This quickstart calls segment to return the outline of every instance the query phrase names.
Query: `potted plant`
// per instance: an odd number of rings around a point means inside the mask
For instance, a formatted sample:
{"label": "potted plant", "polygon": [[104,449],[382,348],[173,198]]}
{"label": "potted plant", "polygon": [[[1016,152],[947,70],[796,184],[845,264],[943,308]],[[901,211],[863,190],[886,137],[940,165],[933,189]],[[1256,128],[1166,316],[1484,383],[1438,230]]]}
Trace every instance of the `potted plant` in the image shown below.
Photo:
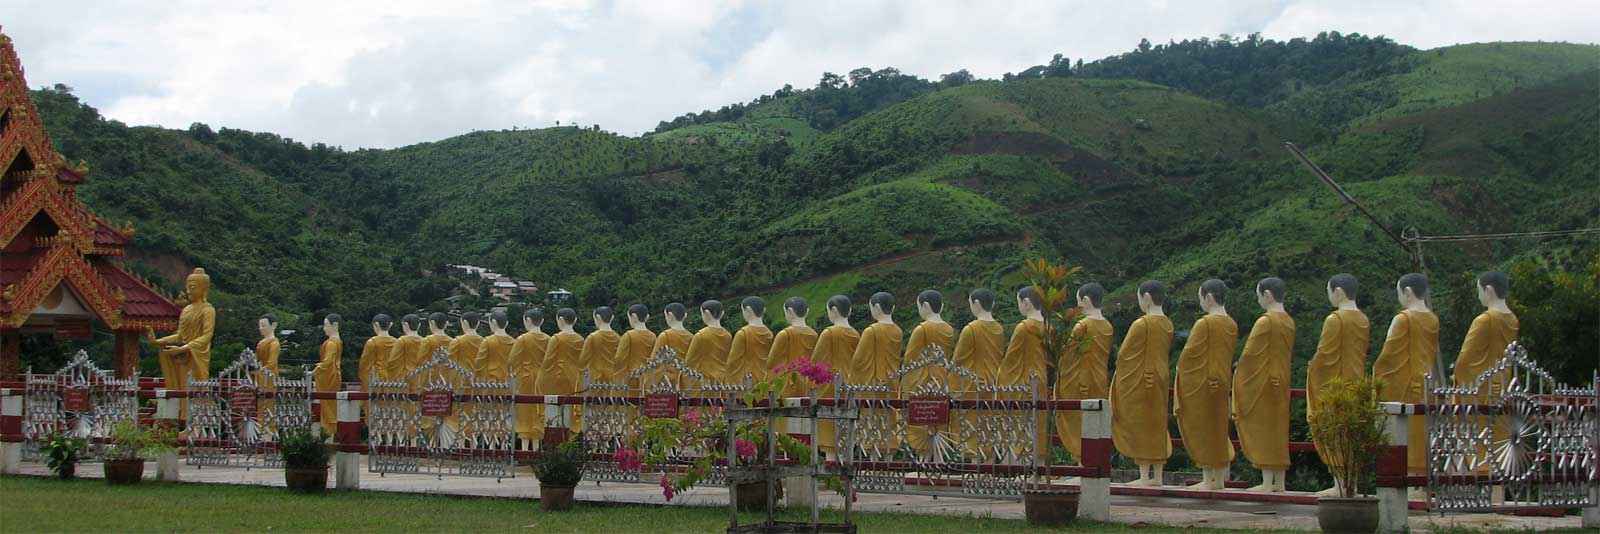
{"label": "potted plant", "polygon": [[47,455],[47,467],[60,478],[64,480],[74,478],[76,467],[87,447],[87,441],[83,438],[56,432],[49,435],[41,451]]}
{"label": "potted plant", "polygon": [[1318,498],[1318,523],[1325,532],[1373,532],[1379,524],[1378,500],[1360,492],[1359,485],[1385,442],[1384,417],[1377,401],[1373,382],[1364,376],[1353,379],[1336,379],[1328,383],[1319,394],[1317,409],[1310,418],[1311,435],[1329,461],[1327,466],[1339,480],[1346,482],[1338,488],[1339,496]]}
{"label": "potted plant", "polygon": [[121,421],[113,427],[110,438],[111,446],[106,455],[104,465],[105,478],[109,484],[118,485],[136,484],[142,479],[146,459],[155,458],[164,453],[174,450],[176,446],[176,433],[170,429],[160,426],[152,427],[142,427],[131,421]]}
{"label": "potted plant", "polygon": [[285,476],[286,486],[292,491],[307,493],[324,493],[327,485],[327,474],[331,451],[325,443],[325,437],[320,426],[289,427],[279,433],[279,450],[285,466]]}
{"label": "potted plant", "polygon": [[574,488],[582,479],[587,459],[587,453],[580,435],[575,435],[570,439],[551,450],[541,452],[535,460],[533,467],[535,475],[540,484],[540,506],[543,511],[559,511],[571,509],[574,503]]}
{"label": "potted plant", "polygon": [[[1023,271],[1038,296],[1042,321],[1042,343],[1046,361],[1045,392],[1055,392],[1064,356],[1079,348],[1086,340],[1075,334],[1072,329],[1082,313],[1076,304],[1071,281],[1082,268],[1052,263],[1040,257],[1025,261]],[[1035,474],[1032,482],[1023,491],[1025,517],[1030,525],[1051,526],[1070,523],[1077,516],[1080,491],[1077,486],[1059,486],[1048,483],[1044,477]],[[1037,431],[1044,436],[1057,419],[1053,405],[1038,423]],[[1041,444],[1048,443],[1048,439],[1041,439]]]}

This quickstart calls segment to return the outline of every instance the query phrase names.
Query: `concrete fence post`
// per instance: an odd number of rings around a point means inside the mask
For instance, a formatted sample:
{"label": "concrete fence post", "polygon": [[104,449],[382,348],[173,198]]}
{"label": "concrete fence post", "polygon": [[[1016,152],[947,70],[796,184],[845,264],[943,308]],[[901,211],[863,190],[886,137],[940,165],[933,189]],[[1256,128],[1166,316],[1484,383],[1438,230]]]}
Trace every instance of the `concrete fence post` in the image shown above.
{"label": "concrete fence post", "polygon": [[1110,521],[1110,479],[1112,467],[1112,431],[1111,404],[1103,399],[1081,400],[1081,450],[1083,457],[1079,459],[1082,466],[1096,469],[1096,474],[1080,477],[1079,516],[1095,521]]}
{"label": "concrete fence post", "polygon": [[361,437],[362,428],[361,411],[363,399],[352,399],[353,393],[365,398],[365,392],[340,391],[335,393],[337,405],[337,423],[334,438],[336,452],[334,461],[336,484],[336,489],[353,490],[360,488],[361,455],[366,452],[367,446]]}
{"label": "concrete fence post", "polygon": [[[156,410],[153,423],[175,430],[183,427],[180,417],[182,399],[169,397],[170,390],[158,388],[155,392]],[[180,481],[178,454],[175,449],[164,452],[158,457],[156,479],[163,481]]]}
{"label": "concrete fence post", "polygon": [[25,437],[22,431],[24,389],[18,388],[0,388],[0,473],[9,474],[16,474],[20,472],[22,448]]}
{"label": "concrete fence post", "polygon": [[568,406],[560,403],[560,395],[544,395],[544,429],[541,441],[541,450],[552,450],[545,448],[546,443],[552,448],[564,442],[569,438],[572,419],[572,413]]}
{"label": "concrete fence post", "polygon": [[[811,485],[812,477],[796,477],[787,477],[783,480],[784,498],[787,506],[793,508],[810,507],[813,502],[812,486]],[[810,429],[809,420],[800,418],[782,418],[785,433],[801,442],[810,443],[813,438]],[[782,398],[783,407],[803,407],[809,398],[799,397]]]}
{"label": "concrete fence post", "polygon": [[1409,510],[1407,480],[1407,463],[1409,418],[1417,415],[1415,405],[1393,402],[1384,402],[1381,406],[1386,418],[1385,427],[1388,442],[1378,455],[1376,474],[1380,516],[1378,533],[1396,533],[1408,531],[1408,518]]}

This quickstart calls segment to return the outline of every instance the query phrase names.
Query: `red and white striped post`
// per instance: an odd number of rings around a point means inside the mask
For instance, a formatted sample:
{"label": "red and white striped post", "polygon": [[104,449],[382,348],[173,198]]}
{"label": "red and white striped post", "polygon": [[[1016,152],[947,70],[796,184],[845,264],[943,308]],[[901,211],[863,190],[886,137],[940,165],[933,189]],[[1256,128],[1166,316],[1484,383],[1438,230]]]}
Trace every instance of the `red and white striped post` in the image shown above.
{"label": "red and white striped post", "polygon": [[[158,389],[155,392],[156,410],[153,423],[174,430],[182,428],[180,416],[183,399],[171,394],[172,390]],[[180,480],[178,457],[177,451],[173,449],[162,453],[158,458],[158,463],[156,479],[164,481],[176,481]]]}
{"label": "red and white striped post", "polygon": [[1389,443],[1379,452],[1376,468],[1376,490],[1379,501],[1379,523],[1378,532],[1385,533],[1408,532],[1408,516],[1409,510],[1407,481],[1409,425],[1410,417],[1420,416],[1417,405],[1394,402],[1384,402],[1381,407],[1386,416],[1385,429]]}
{"label": "red and white striped post", "polygon": [[368,449],[361,439],[362,426],[361,407],[368,393],[353,391],[335,391],[337,406],[337,424],[334,437],[335,451],[334,468],[335,466],[336,489],[347,490],[360,489],[361,455]]}
{"label": "red and white striped post", "polygon": [[1096,474],[1080,477],[1079,514],[1087,519],[1097,521],[1109,521],[1111,461],[1113,448],[1112,431],[1111,404],[1105,399],[1087,399],[1079,402],[1082,421],[1080,438],[1082,457],[1079,462],[1085,467],[1094,469]]}
{"label": "red and white striped post", "polygon": [[24,438],[22,431],[23,399],[24,390],[20,388],[0,388],[0,473],[9,474],[16,474],[20,472],[21,457]]}
{"label": "red and white striped post", "polygon": [[564,442],[569,438],[572,425],[572,413],[568,406],[561,403],[561,395],[544,395],[544,427],[540,446],[540,450],[552,450],[556,446]]}

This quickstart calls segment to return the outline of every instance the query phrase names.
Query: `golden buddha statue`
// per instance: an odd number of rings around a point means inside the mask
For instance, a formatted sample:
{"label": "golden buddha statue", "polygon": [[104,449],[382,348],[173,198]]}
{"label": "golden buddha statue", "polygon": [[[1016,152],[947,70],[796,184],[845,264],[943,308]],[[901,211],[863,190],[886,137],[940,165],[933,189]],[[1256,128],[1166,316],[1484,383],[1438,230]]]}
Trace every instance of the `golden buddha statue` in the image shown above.
{"label": "golden buddha statue", "polygon": [[[942,296],[938,291],[929,289],[919,293],[916,300],[918,313],[922,320],[912,331],[902,357],[902,367],[914,366],[927,357],[929,350],[937,348],[948,358],[953,358],[954,328],[941,317],[943,303]],[[950,372],[944,365],[935,363],[911,371],[901,378],[898,388],[904,397],[912,397],[924,390],[951,393]],[[935,450],[931,442],[934,431],[925,426],[907,425],[907,440],[914,451],[922,458],[929,461],[940,460],[944,458],[940,450]],[[948,435],[957,435],[956,420],[943,427],[938,431]]]}
{"label": "golden buddha statue", "polygon": [[[815,351],[818,335],[816,331],[806,324],[805,319],[808,312],[808,303],[802,297],[791,297],[783,304],[783,310],[788,326],[776,335],[766,360],[769,370],[785,365],[801,358],[810,358]],[[785,397],[798,397],[808,395],[810,390],[805,379],[798,379],[792,381],[781,394]]]}
{"label": "golden buddha statue", "polygon": [[[537,395],[574,395],[582,388],[580,365],[582,347],[587,340],[572,329],[576,321],[576,312],[570,308],[562,308],[555,313],[558,333],[550,337],[545,352],[538,378]],[[565,408],[571,414],[568,429],[575,433],[581,431],[581,406],[566,406]]]}
{"label": "golden buddha statue", "polygon": [[453,339],[447,333],[448,315],[441,312],[435,312],[427,315],[427,323],[429,327],[429,335],[425,336],[421,360],[413,364],[411,368],[407,370],[408,373],[428,361],[432,359],[437,350],[445,348],[446,354]]}
{"label": "golden buddha statue", "polygon": [[[1377,397],[1382,402],[1423,403],[1426,395],[1425,376],[1434,369],[1438,352],[1439,321],[1426,302],[1428,295],[1428,283],[1426,277],[1416,272],[1401,276],[1396,286],[1397,296],[1402,309],[1393,319],[1380,353],[1373,365],[1373,377],[1378,384]],[[1408,473],[1412,475],[1425,475],[1427,471],[1427,438],[1423,416],[1409,417],[1408,448]]]}
{"label": "golden buddha statue", "polygon": [[683,362],[689,367],[702,374],[706,380],[720,382],[724,380],[724,364],[730,348],[732,337],[720,322],[724,312],[722,304],[715,300],[707,300],[699,307],[704,326],[694,334]]}
{"label": "golden buddha statue", "polygon": [[[536,395],[541,393],[538,389],[539,379],[550,337],[542,332],[543,309],[533,308],[523,312],[523,323],[525,332],[516,338],[509,357],[512,375],[516,383],[517,395]],[[529,450],[542,439],[544,424],[544,406],[540,404],[518,404],[516,410],[516,429],[523,450]]]}
{"label": "golden buddha statue", "polygon": [[382,380],[394,380],[392,372],[398,370],[399,365],[391,367],[389,357],[397,340],[388,333],[393,324],[393,319],[385,314],[377,314],[372,321],[373,336],[369,337],[363,346],[362,352],[358,362],[358,373],[356,381],[364,385],[376,377]]}
{"label": "golden buddha statue", "polygon": [[1174,385],[1173,414],[1176,418],[1184,446],[1194,464],[1202,468],[1203,479],[1189,489],[1220,489],[1226,480],[1228,468],[1235,454],[1229,434],[1229,413],[1232,355],[1237,344],[1238,330],[1222,303],[1226,285],[1219,279],[1209,279],[1200,285],[1198,299],[1204,314],[1195,323],[1178,360]]}
{"label": "golden buddha statue", "polygon": [[481,316],[475,312],[469,312],[462,315],[460,319],[461,334],[450,341],[447,348],[450,359],[463,369],[474,370],[477,366],[477,357],[484,338],[478,334],[477,329],[481,321]]}
{"label": "golden buddha statue", "polygon": [[1285,476],[1290,463],[1288,450],[1290,406],[1290,363],[1295,335],[1295,324],[1281,303],[1287,287],[1284,281],[1274,276],[1259,281],[1256,287],[1257,301],[1265,312],[1252,327],[1234,372],[1232,412],[1243,455],[1257,468],[1262,471],[1263,483],[1250,489],[1254,491],[1285,492]]}
{"label": "golden buddha statue", "polygon": [[615,383],[612,362],[617,348],[620,343],[620,336],[611,328],[610,323],[615,314],[610,307],[602,306],[595,309],[592,316],[596,327],[584,340],[578,360],[579,372],[588,372],[589,383]]}
{"label": "golden buddha statue", "polygon": [[[849,298],[843,295],[835,295],[826,302],[827,313],[832,325],[825,329],[819,336],[812,360],[827,365],[834,375],[836,381],[845,378],[849,372],[856,348],[860,340],[860,334],[849,324],[848,319],[852,304]],[[819,421],[817,425],[817,437],[819,449],[830,454],[836,453],[837,448],[837,436],[835,424],[830,421]],[[836,396],[835,384],[831,383],[821,388],[818,397],[827,398]]]}
{"label": "golden buddha statue", "polygon": [[[682,303],[673,302],[664,307],[663,317],[667,327],[657,335],[651,351],[651,359],[669,347],[676,355],[677,360],[685,361],[694,335],[684,327],[683,322],[687,316],[687,309]],[[642,377],[641,386],[648,390],[658,387],[664,381],[671,384],[670,389],[674,391],[681,391],[685,389],[682,377],[678,370],[670,364],[665,364],[656,367]]]}
{"label": "golden buddha statue", "polygon": [[[328,314],[323,323],[323,330],[326,337],[319,349],[319,360],[312,372],[315,390],[319,392],[337,392],[341,390],[341,369],[342,343],[339,332],[340,317],[336,314]],[[320,422],[327,436],[333,436],[336,432],[338,420],[338,400],[317,400],[320,410]]]}
{"label": "golden buddha statue", "polygon": [[[1306,401],[1307,420],[1309,424],[1321,408],[1320,392],[1334,380],[1347,381],[1359,379],[1366,371],[1366,361],[1369,348],[1370,325],[1367,316],[1360,311],[1354,298],[1358,291],[1358,280],[1351,274],[1337,274],[1330,279],[1326,287],[1328,299],[1335,310],[1326,317],[1315,354],[1307,364]],[[1316,444],[1319,455],[1326,466],[1336,467],[1337,457],[1331,454],[1320,444]],[[1337,497],[1345,482],[1335,477],[1335,486],[1319,492],[1319,496]]]}
{"label": "golden buddha statue", "polygon": [[639,377],[629,378],[650,358],[657,336],[647,327],[648,307],[642,304],[634,304],[629,307],[627,316],[630,326],[629,330],[622,334],[612,361],[617,383],[627,383],[633,395],[643,394],[642,382]]}
{"label": "golden buddha statue", "polygon": [[1152,279],[1141,284],[1137,290],[1138,303],[1144,314],[1130,326],[1117,353],[1117,363],[1111,384],[1113,444],[1118,452],[1134,460],[1139,470],[1139,479],[1129,484],[1139,486],[1160,486],[1164,464],[1171,455],[1171,443],[1167,417],[1170,349],[1174,330],[1171,321],[1164,315],[1165,285]]}
{"label": "golden buddha statue", "polygon": [[[1105,319],[1101,307],[1106,290],[1098,283],[1087,283],[1076,291],[1077,304],[1082,316],[1071,329],[1074,339],[1082,340],[1078,346],[1072,347],[1063,355],[1054,393],[1058,400],[1108,399],[1109,358],[1114,332],[1111,323]],[[1056,429],[1063,446],[1077,461],[1082,462],[1081,444],[1083,412],[1079,411],[1057,412]]]}
{"label": "golden buddha statue", "polygon": [[515,341],[506,331],[508,318],[503,311],[497,311],[490,314],[489,321],[491,335],[482,339],[478,352],[474,359],[474,373],[479,380],[502,382],[509,381],[511,376],[510,357]]}
{"label": "golden buddha statue", "polygon": [[[215,321],[215,309],[207,300],[211,280],[202,268],[195,268],[185,281],[185,294],[188,302],[181,311],[177,331],[170,335],[156,338],[153,329],[147,329],[147,336],[158,349],[158,358],[167,390],[186,390],[190,379],[202,380],[209,377],[210,353]],[[180,418],[187,419],[188,401],[187,397],[180,402]]]}
{"label": "golden buddha statue", "polygon": [[[996,384],[999,376],[1005,341],[1003,326],[991,314],[997,296],[990,290],[981,288],[972,291],[968,297],[968,307],[975,319],[965,325],[956,343],[954,358],[956,364],[975,373],[983,385],[992,386]],[[979,390],[980,384],[969,382],[964,379],[951,379],[955,382],[952,393],[966,400],[993,400],[992,396],[982,394]],[[978,410],[963,410],[959,419],[952,417],[952,423],[971,429],[982,428],[982,412]],[[985,456],[989,451],[979,451],[976,431],[969,431],[967,441],[962,444],[964,455],[971,457],[976,456],[991,460]]]}
{"label": "golden buddha statue", "polygon": [[755,382],[765,380],[769,374],[767,359],[773,343],[773,333],[764,323],[765,302],[762,298],[752,296],[744,299],[739,307],[746,324],[734,336],[723,366],[725,383],[740,383],[747,379]]}

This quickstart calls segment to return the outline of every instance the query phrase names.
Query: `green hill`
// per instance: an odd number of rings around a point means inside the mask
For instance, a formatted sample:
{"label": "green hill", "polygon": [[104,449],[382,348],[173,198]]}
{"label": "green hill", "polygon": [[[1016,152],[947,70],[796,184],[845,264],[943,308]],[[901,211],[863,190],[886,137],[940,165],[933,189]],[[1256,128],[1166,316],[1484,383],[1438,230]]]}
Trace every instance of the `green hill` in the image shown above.
{"label": "green hill", "polygon": [[[1409,256],[1308,174],[1278,145],[1296,141],[1389,225],[1430,235],[1571,228],[1600,225],[1600,197],[1596,46],[1499,42],[1423,51],[1361,36],[1322,36],[1310,41],[1162,45],[1075,67],[1061,61],[992,82],[950,76],[933,83],[886,69],[829,77],[812,90],[784,89],[751,102],[683,116],[640,138],[574,127],[472,133],[395,149],[347,151],[239,130],[131,128],[106,119],[68,93],[34,92],[51,134],[67,158],[88,160],[93,174],[81,194],[96,211],[136,227],[134,267],[174,287],[187,266],[206,266],[218,287],[220,354],[229,355],[255,338],[252,320],[270,310],[304,333],[322,313],[342,313],[352,363],[372,314],[444,308],[455,282],[423,274],[448,263],[480,264],[545,286],[571,289],[582,307],[765,296],[776,320],[780,299],[797,294],[812,300],[815,319],[826,296],[891,291],[907,302],[922,288],[946,289],[954,302],[975,286],[1001,292],[1001,319],[1015,321],[1011,290],[1022,283],[1016,266],[1027,256],[1063,257],[1112,290],[1112,323],[1123,329],[1136,312],[1127,297],[1140,280],[1159,277],[1173,286],[1172,316],[1182,326],[1194,319],[1194,288],[1207,277],[1224,278],[1234,289],[1229,308],[1243,325],[1258,312],[1248,289],[1261,277],[1277,275],[1291,282],[1290,308],[1300,325],[1297,358],[1307,358],[1326,304],[1320,288],[1329,275],[1347,270],[1363,278],[1362,303],[1377,324],[1393,311],[1392,280],[1412,268]],[[1581,263],[1597,249],[1592,239],[1430,245],[1425,251],[1443,319],[1446,360],[1452,355],[1475,306],[1466,276],[1535,255]],[[311,359],[316,336],[304,335],[286,350],[286,361]],[[959,304],[947,314],[958,326],[970,318]],[[903,305],[895,317],[910,325],[913,309]]]}

